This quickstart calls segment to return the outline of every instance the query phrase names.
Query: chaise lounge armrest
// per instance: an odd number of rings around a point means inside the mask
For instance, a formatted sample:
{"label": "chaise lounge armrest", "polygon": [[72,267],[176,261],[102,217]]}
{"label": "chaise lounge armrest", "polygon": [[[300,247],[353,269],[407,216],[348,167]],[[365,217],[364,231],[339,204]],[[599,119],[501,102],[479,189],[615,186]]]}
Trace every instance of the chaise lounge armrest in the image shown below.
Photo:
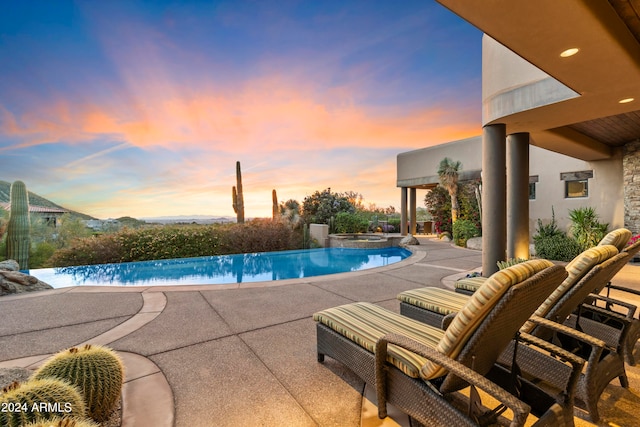
{"label": "chaise lounge armrest", "polygon": [[539,347],[539,348],[548,352],[552,355],[571,364],[573,366],[575,373],[579,376],[580,372],[586,361],[582,358],[560,347],[532,335],[525,333],[520,333],[517,338],[519,341]]}
{"label": "chaise lounge armrest", "polygon": [[513,412],[513,418],[509,427],[523,426],[531,410],[530,406],[521,401],[511,394],[475,371],[435,350],[407,337],[397,334],[388,334],[376,341],[375,362],[376,388],[378,402],[379,418],[386,418],[386,409],[387,393],[386,389],[387,349],[389,343],[404,348],[446,368],[450,373],[462,379],[471,385],[482,390],[503,404]]}
{"label": "chaise lounge armrest", "polygon": [[615,350],[615,348],[609,346],[602,340],[569,327],[553,321],[534,315],[528,320],[539,325],[583,342],[595,349],[599,347],[601,351],[607,348],[611,350]]}
{"label": "chaise lounge armrest", "polygon": [[[591,294],[589,298],[593,304],[583,304],[583,308],[593,309],[597,312],[603,314],[607,314],[612,313],[622,315],[629,320],[633,319],[637,310],[637,306],[620,300],[609,297],[599,295]],[[626,314],[613,310],[612,307],[616,305],[627,309]],[[601,301],[605,303],[605,308],[596,305],[597,301]],[[606,313],[603,311],[604,309]]]}

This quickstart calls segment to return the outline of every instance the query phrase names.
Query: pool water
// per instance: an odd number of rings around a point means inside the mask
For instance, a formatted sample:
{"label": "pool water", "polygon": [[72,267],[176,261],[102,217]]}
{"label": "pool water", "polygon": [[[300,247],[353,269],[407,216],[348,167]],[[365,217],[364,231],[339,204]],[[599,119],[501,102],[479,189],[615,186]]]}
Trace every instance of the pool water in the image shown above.
{"label": "pool water", "polygon": [[55,288],[74,286],[144,286],[202,284],[226,284],[301,278],[347,272],[364,270],[396,263],[412,255],[409,250],[398,247],[371,249],[329,248],[202,257],[150,261],[39,269],[32,269],[28,273]]}

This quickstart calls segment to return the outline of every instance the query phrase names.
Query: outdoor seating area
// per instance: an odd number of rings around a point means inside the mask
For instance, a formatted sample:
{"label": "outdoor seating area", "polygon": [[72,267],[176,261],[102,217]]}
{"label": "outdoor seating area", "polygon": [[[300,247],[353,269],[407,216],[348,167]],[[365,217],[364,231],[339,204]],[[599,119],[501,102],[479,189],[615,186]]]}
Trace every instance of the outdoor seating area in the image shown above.
{"label": "outdoor seating area", "polygon": [[[456,291],[434,287],[418,288],[399,293],[400,315],[369,304],[355,303],[318,312],[313,316],[317,322],[318,360],[323,362],[326,354],[347,366],[366,382],[376,388],[381,419],[386,415],[385,402],[392,402],[403,411],[425,425],[464,425],[491,425],[507,408],[511,409],[509,425],[524,425],[530,411],[536,420],[526,425],[574,425],[574,405],[586,410],[588,420],[597,423],[600,419],[598,403],[605,388],[617,377],[622,388],[630,388],[624,361],[636,362],[632,355],[638,336],[635,304],[596,296],[633,257],[639,245],[626,245],[632,234],[623,228],[611,232],[596,246],[585,251],[564,267],[542,260],[527,261],[501,270],[488,278],[474,277]],[[494,409],[483,407],[475,390],[466,399],[456,392],[468,386],[482,387],[500,403]],[[521,289],[545,272],[554,277],[536,285],[536,296]],[[436,357],[448,363],[447,370],[437,365]],[[612,310],[616,304],[626,309],[626,315]],[[507,316],[509,323],[499,323],[500,316]],[[604,301],[605,307],[598,307],[597,301]],[[563,273],[552,274],[551,268]]]}
{"label": "outdoor seating area", "polygon": [[[558,396],[545,389],[532,403],[516,398],[508,388],[510,372],[488,371],[495,375],[488,379],[486,363],[499,361],[498,346],[474,364],[474,353],[495,347],[481,343],[507,337],[494,326],[515,316],[517,325],[527,320],[524,314],[508,309],[510,301],[532,291],[528,285],[543,277],[532,277],[507,288],[481,322],[469,326],[475,333],[459,337],[456,361],[434,349],[446,333],[439,327],[428,326],[400,314],[398,294],[412,289],[430,287],[453,290],[453,278],[462,277],[481,266],[481,252],[458,247],[430,237],[419,237],[420,245],[411,248],[415,255],[399,263],[366,271],[271,282],[218,286],[73,287],[0,298],[0,311],[6,315],[0,329],[0,368],[34,367],[58,350],[91,342],[111,347],[123,357],[126,376],[122,398],[122,426],[220,426],[259,425],[377,427],[416,426],[416,420],[409,420],[402,405],[415,406],[416,415],[435,407],[435,412],[421,416],[440,421],[427,424],[474,425],[463,409],[474,395],[462,382],[474,382],[484,405],[493,408],[492,400],[509,408],[501,417],[519,420],[529,412],[528,424],[543,423],[535,415],[547,413],[548,426],[562,420],[580,427],[598,425],[632,426],[640,413],[640,368],[624,364],[630,386],[623,389],[616,380],[609,383],[599,399],[599,423],[591,423],[582,409],[570,406],[574,395]],[[388,319],[400,319],[430,337],[431,345],[421,347],[403,337],[399,328],[377,341],[378,371],[371,351],[357,345],[329,327],[320,327],[325,363],[318,363],[317,324],[312,315],[340,306],[357,307]],[[528,339],[563,357],[548,365],[563,373],[567,390],[578,384],[574,374],[586,360],[541,340],[522,335],[518,355]],[[393,360],[411,366],[408,354],[416,353],[417,366],[428,360],[447,369],[449,374],[424,381],[417,371],[417,377],[406,375],[403,369],[384,363],[385,347]],[[640,266],[627,264],[612,281],[612,286],[629,288],[636,284]],[[387,383],[386,393],[376,397],[375,372]],[[566,273],[562,267],[545,268],[558,284]],[[524,393],[535,393],[539,387],[524,381]],[[378,418],[378,409],[387,406],[387,419]],[[324,349],[337,343],[339,356]],[[609,297],[620,299],[620,291],[611,288]],[[340,358],[353,354],[356,359],[344,364]],[[365,361],[359,368],[351,370],[358,358]],[[623,297],[622,302],[638,304],[634,299]],[[398,350],[405,356],[395,360]],[[427,397],[434,405],[424,406]]]}

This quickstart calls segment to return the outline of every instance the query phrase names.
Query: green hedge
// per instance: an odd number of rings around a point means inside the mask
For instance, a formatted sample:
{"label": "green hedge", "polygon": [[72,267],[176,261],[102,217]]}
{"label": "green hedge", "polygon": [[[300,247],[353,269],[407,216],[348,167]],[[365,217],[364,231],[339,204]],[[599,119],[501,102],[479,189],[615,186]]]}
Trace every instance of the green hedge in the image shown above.
{"label": "green hedge", "polygon": [[561,261],[570,261],[581,253],[580,246],[576,240],[567,236],[564,234],[557,234],[549,237],[537,237],[534,241],[536,256],[539,258]]}
{"label": "green hedge", "polygon": [[335,231],[338,233],[363,233],[368,231],[369,223],[367,219],[356,213],[340,212],[335,216]]}
{"label": "green hedge", "polygon": [[463,247],[466,247],[466,243],[469,238],[476,237],[480,236],[480,231],[477,226],[475,221],[464,219],[458,219],[453,225],[453,239],[456,245]]}
{"label": "green hedge", "polygon": [[244,253],[297,249],[301,247],[301,234],[294,231],[284,223],[267,220],[253,220],[242,224],[189,225],[165,226],[143,229],[124,229],[114,233],[76,240],[70,247],[56,251],[48,263],[55,267],[137,261]]}

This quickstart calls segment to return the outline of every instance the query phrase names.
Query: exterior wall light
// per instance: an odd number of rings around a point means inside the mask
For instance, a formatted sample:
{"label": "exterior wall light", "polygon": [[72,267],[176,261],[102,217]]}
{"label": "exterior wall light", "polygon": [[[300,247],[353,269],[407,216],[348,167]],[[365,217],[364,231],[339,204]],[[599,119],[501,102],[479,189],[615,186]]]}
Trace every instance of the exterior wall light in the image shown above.
{"label": "exterior wall light", "polygon": [[629,98],[622,99],[619,101],[617,101],[621,104],[629,103],[635,100],[633,99],[635,98],[631,97]]}

